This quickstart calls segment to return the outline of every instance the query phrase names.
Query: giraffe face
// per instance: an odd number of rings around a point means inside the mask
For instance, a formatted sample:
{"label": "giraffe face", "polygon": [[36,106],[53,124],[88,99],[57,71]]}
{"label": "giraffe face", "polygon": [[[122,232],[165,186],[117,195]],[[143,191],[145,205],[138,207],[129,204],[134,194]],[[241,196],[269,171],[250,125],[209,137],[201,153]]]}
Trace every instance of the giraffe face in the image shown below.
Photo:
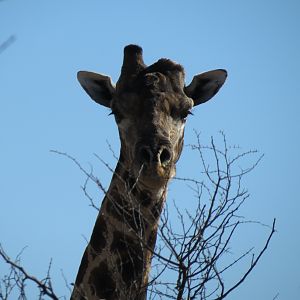
{"label": "giraffe face", "polygon": [[184,76],[183,69],[179,66],[170,61],[162,60],[139,73],[128,85],[117,90],[112,100],[111,107],[113,113],[119,130],[121,140],[122,158],[125,163],[136,178],[148,185],[153,185],[162,184],[169,179],[175,174],[175,165],[182,151],[184,130],[186,119],[190,112],[193,106],[193,100],[184,93],[184,84],[183,80]]}
{"label": "giraffe face", "polygon": [[196,75],[188,86],[184,86],[184,72],[183,67],[167,59],[162,59],[148,67],[143,63],[141,47],[130,45],[124,48],[124,60],[121,75],[115,88],[108,76],[82,71],[78,73],[78,79],[82,86],[94,101],[111,109],[118,127],[121,141],[121,161],[134,177],[146,185],[155,186],[165,184],[175,173],[175,165],[182,151],[185,121],[193,106],[206,102],[216,94],[225,81],[227,74],[225,70],[216,70]]}

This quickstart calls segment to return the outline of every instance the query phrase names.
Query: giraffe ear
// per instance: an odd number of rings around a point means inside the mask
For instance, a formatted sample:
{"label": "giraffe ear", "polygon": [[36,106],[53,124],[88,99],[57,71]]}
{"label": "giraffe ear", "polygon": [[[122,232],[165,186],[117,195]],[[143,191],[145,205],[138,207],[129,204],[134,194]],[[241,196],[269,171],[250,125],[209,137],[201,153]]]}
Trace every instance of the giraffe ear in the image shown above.
{"label": "giraffe ear", "polygon": [[79,82],[88,95],[97,103],[106,107],[110,108],[110,103],[114,93],[115,93],[115,87],[112,83],[110,77],[104,75],[91,72],[83,71],[79,71],[77,74],[77,78]]}
{"label": "giraffe ear", "polygon": [[184,88],[186,95],[194,100],[194,106],[204,103],[209,100],[217,93],[224,83],[227,77],[227,71],[222,69],[218,69],[199,74],[195,76],[190,84]]}

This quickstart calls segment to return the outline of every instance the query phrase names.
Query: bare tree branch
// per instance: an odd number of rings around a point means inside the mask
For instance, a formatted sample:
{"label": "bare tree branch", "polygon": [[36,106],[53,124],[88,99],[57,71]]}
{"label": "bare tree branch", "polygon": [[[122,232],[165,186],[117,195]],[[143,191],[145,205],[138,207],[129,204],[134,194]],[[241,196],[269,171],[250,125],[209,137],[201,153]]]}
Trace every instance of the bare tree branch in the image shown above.
{"label": "bare tree branch", "polygon": [[30,281],[36,284],[36,285],[40,291],[39,298],[40,300],[45,295],[54,300],[58,300],[59,298],[55,293],[53,289],[51,280],[50,271],[52,262],[50,262],[47,273],[45,278],[41,280],[38,279],[34,276],[29,274],[20,264],[20,257],[23,251],[23,250],[19,253],[15,261],[11,260],[4,250],[0,243],[0,255],[3,259],[10,267],[9,276],[6,276],[3,281],[5,291],[4,294],[1,287],[0,298],[2,300],[6,300],[12,291],[15,287],[19,288],[20,294],[19,299],[27,299],[25,292],[25,282]]}
{"label": "bare tree branch", "polygon": [[[158,234],[158,241],[154,250],[149,247],[142,237],[147,220],[144,216],[139,203],[129,201],[132,207],[123,207],[112,199],[112,204],[117,212],[126,220],[129,214],[133,222],[127,224],[129,230],[133,231],[140,240],[141,247],[148,248],[152,254],[152,269],[151,276],[148,286],[140,286],[141,290],[148,289],[148,300],[166,299],[183,300],[220,300],[225,298],[242,284],[254,269],[266,251],[275,232],[275,218],[271,227],[260,222],[249,220],[240,215],[240,210],[245,201],[249,198],[250,194],[243,186],[244,177],[257,166],[263,157],[254,150],[242,152],[240,148],[228,146],[225,135],[221,132],[221,147],[217,147],[216,139],[211,138],[209,145],[203,145],[198,133],[196,145],[190,145],[191,149],[199,154],[200,160],[199,172],[201,180],[196,178],[176,177],[177,183],[184,183],[194,195],[187,196],[190,201],[189,207],[181,208],[178,204],[180,199],[166,205],[162,213]],[[40,291],[40,297],[47,296],[51,299],[58,299],[53,290],[50,272],[51,262],[45,279],[40,280],[26,272],[19,260],[11,261],[1,246],[0,254],[6,263],[11,266],[9,273],[3,278],[0,287],[0,300],[7,300],[13,289],[19,288],[20,299],[26,299],[24,282],[28,280],[35,283]],[[234,252],[232,248],[234,238],[237,231],[245,224],[267,226],[270,231],[262,249],[255,256],[253,247],[237,255],[230,259]],[[99,179],[94,175],[92,166],[88,172],[74,157],[66,153],[53,150],[51,152],[61,155],[71,160],[86,177],[82,189],[92,208],[99,210],[89,190],[91,181],[105,196],[110,197]],[[229,271],[238,266],[240,271],[235,282],[228,287],[226,277]],[[109,165],[95,153],[96,158],[110,172],[117,176]],[[127,187],[127,193],[126,197],[130,198],[136,183]],[[250,257],[250,266],[244,262]],[[170,216],[170,211],[174,211],[175,215]],[[129,259],[132,258],[128,247]],[[63,275],[68,290],[69,286]],[[277,299],[278,293],[273,299]],[[247,167],[242,166],[247,163]]]}

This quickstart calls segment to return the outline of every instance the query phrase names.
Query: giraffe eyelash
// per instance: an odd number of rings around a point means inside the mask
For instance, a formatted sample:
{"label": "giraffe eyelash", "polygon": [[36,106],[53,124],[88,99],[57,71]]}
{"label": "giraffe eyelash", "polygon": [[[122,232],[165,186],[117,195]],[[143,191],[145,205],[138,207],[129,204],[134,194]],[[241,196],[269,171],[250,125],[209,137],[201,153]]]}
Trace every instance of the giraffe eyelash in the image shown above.
{"label": "giraffe eyelash", "polygon": [[189,109],[188,111],[184,112],[181,113],[180,116],[181,119],[184,120],[190,115],[194,115],[193,114]]}
{"label": "giraffe eyelash", "polygon": [[114,115],[115,119],[117,123],[120,123],[123,118],[123,115],[119,113],[119,112],[115,110],[114,112],[113,110],[107,115],[109,116]]}

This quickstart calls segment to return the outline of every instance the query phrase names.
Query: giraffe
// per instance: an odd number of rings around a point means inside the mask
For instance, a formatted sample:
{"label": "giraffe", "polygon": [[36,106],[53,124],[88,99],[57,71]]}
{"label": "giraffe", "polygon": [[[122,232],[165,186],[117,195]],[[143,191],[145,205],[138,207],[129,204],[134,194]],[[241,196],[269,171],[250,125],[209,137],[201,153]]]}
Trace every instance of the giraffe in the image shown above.
{"label": "giraffe", "polygon": [[136,45],[129,45],[124,48],[124,57],[120,76],[115,86],[110,77],[92,72],[80,71],[77,76],[82,87],[95,102],[110,109],[115,118],[118,129],[121,146],[120,156],[108,190],[103,201],[89,242],[83,255],[70,300],[129,300],[145,300],[147,295],[147,286],[152,257],[155,245],[160,215],[166,198],[167,184],[175,174],[175,166],[180,156],[183,146],[184,130],[186,119],[194,106],[204,103],[215,95],[226,80],[227,72],[221,68],[194,76],[190,84],[185,87],[184,80],[184,70],[182,66],[168,59],[161,59],[149,66],[144,64],[142,48]]}

